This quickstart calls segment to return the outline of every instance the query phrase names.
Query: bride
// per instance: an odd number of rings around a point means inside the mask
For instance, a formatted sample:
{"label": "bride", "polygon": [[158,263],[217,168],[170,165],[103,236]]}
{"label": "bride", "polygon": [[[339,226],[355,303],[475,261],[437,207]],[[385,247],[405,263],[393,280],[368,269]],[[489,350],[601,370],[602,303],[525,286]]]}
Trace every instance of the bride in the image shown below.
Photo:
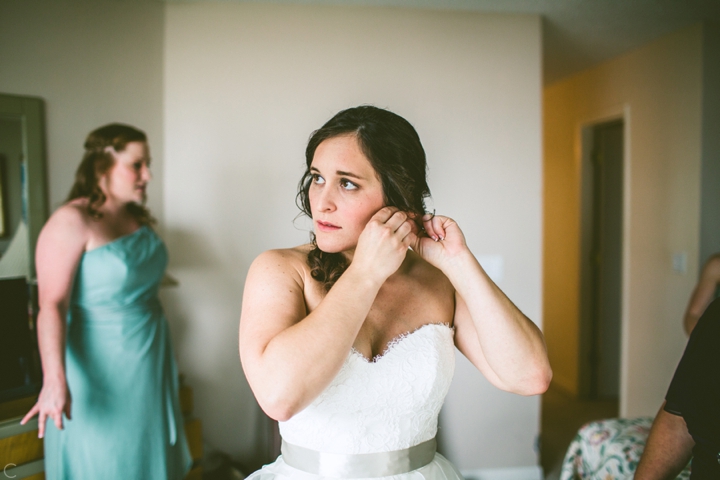
{"label": "bride", "polygon": [[264,252],[253,262],[246,279],[239,333],[240,356],[246,377],[263,411],[281,423],[282,456],[252,475],[251,479],[373,478],[395,476],[453,480],[462,478],[454,467],[435,450],[436,420],[454,372],[454,344],[495,387],[525,396],[544,393],[552,376],[541,332],[489,278],[467,246],[461,229],[451,218],[425,213],[424,198],[428,196],[425,153],[415,130],[406,120],[390,111],[367,105],[341,111],[311,136],[306,151],[307,169],[299,185],[298,201],[304,213],[312,218],[314,227],[311,244]]}

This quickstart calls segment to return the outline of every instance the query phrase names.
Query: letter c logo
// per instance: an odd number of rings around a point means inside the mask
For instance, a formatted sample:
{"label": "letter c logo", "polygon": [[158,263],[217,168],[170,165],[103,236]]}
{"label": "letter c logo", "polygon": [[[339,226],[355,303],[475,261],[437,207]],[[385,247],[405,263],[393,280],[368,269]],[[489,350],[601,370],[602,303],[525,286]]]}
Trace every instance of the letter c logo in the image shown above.
{"label": "letter c logo", "polygon": [[10,463],[6,465],[3,471],[4,475],[8,478],[14,478],[18,475],[14,475],[12,476],[8,475],[7,470],[10,467],[15,467],[16,465],[17,464]]}

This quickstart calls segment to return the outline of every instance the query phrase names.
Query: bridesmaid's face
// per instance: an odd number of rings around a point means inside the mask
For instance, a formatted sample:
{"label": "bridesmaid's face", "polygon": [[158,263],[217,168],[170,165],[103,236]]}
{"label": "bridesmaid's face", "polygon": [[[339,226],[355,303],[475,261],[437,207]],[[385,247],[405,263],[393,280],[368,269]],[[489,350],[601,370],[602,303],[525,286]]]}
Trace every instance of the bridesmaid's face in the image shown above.
{"label": "bridesmaid's face", "polygon": [[313,176],[309,192],[309,198],[317,244],[322,251],[332,253],[353,251],[365,226],[373,215],[384,206],[384,196],[381,182],[369,161],[362,151],[354,135],[344,135],[324,140],[316,149],[310,169]]}
{"label": "bridesmaid's face", "polygon": [[100,182],[101,188],[109,200],[113,200],[123,203],[142,203],[145,198],[147,185],[151,178],[149,167],[150,160],[147,142],[128,142],[124,150],[117,152],[112,152],[115,161],[113,165],[103,177]]}

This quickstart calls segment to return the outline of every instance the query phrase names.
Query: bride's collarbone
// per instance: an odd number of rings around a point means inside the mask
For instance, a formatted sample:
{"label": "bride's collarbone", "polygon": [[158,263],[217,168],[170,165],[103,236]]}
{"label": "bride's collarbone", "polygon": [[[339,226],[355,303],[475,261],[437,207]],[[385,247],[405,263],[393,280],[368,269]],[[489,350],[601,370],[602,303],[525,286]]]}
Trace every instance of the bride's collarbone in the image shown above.
{"label": "bride's collarbone", "polygon": [[374,358],[385,353],[389,345],[401,338],[406,336],[429,324],[452,324],[453,304],[438,295],[428,295],[425,291],[420,294],[396,297],[390,296],[386,299],[376,299],[357,335],[353,348],[368,358]]}

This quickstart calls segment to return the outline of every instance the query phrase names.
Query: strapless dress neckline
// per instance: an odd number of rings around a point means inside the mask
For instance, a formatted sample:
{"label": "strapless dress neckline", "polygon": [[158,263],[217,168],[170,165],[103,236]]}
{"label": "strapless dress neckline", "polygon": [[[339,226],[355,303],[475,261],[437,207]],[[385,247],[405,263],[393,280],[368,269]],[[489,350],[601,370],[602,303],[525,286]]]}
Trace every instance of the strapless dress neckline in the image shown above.
{"label": "strapless dress neckline", "polygon": [[[455,364],[454,329],[447,324],[430,323],[396,337],[390,341],[382,354],[370,360],[356,350],[350,350],[339,372],[325,390],[305,409],[279,425],[283,441],[306,451],[320,452],[317,458],[374,458],[383,454],[412,449],[432,441],[436,435],[438,415],[451,382]],[[458,471],[440,454],[430,452],[430,462],[419,468],[400,474],[366,475],[373,478],[391,478],[395,480],[463,480]],[[277,461],[252,474],[247,480],[319,480],[325,477],[312,471],[336,471],[332,469],[303,470],[298,464],[288,465],[281,454]],[[348,475],[332,475],[331,478],[356,478]]]}
{"label": "strapless dress neckline", "polygon": [[87,254],[100,250],[107,248],[110,248],[122,242],[132,238],[142,231],[144,231],[149,228],[147,225],[141,225],[139,228],[127,234],[119,236],[112,240],[101,245],[85,251],[84,253]]}
{"label": "strapless dress neckline", "polygon": [[376,364],[391,352],[394,347],[402,342],[409,337],[425,328],[436,326],[445,327],[454,332],[454,328],[448,323],[444,323],[430,323],[422,325],[410,331],[402,333],[392,338],[386,345],[382,352],[374,356],[370,359],[366,357],[363,353],[352,347],[350,351],[350,355],[354,355],[369,364]]}

